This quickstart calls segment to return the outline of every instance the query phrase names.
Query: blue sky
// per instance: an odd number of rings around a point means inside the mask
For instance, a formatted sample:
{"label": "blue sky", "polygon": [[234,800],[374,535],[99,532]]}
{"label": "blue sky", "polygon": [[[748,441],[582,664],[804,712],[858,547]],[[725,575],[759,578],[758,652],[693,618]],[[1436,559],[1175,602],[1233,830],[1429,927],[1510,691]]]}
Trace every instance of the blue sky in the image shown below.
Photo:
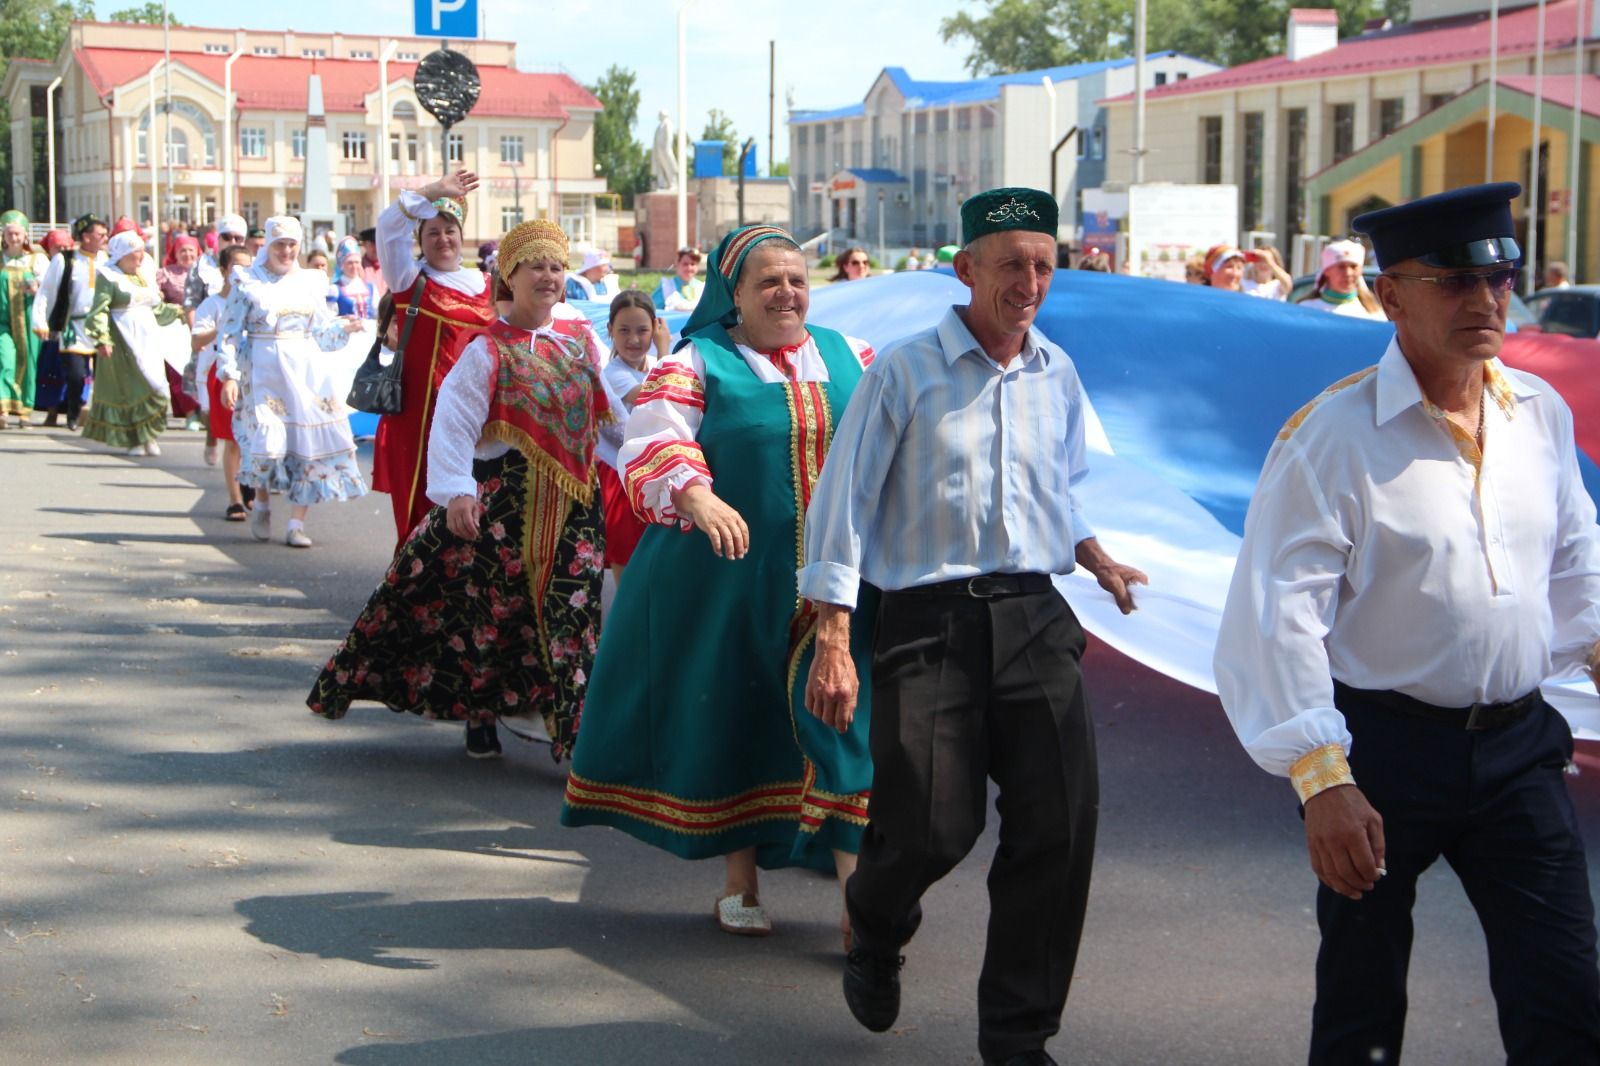
{"label": "blue sky", "polygon": [[[939,19],[964,7],[977,8],[976,0],[800,0],[786,4],[756,4],[746,0],[694,0],[689,9],[688,132],[699,135],[710,107],[729,112],[741,136],[757,136],[764,169],[768,123],[768,40],[777,40],[777,156],[787,157],[784,117],[789,93],[797,107],[827,108],[860,101],[880,68],[897,65],[924,79],[963,79],[965,50],[939,41]],[[526,71],[562,67],[581,82],[590,83],[613,63],[637,72],[641,94],[639,137],[648,145],[659,110],[676,111],[676,2],[670,0],[482,0],[489,38],[515,40],[519,66]],[[411,34],[413,10],[410,0],[283,0],[257,9],[197,0],[170,0],[173,16],[190,25],[225,26],[244,13],[247,28]],[[101,18],[121,5],[123,0],[97,0]]]}

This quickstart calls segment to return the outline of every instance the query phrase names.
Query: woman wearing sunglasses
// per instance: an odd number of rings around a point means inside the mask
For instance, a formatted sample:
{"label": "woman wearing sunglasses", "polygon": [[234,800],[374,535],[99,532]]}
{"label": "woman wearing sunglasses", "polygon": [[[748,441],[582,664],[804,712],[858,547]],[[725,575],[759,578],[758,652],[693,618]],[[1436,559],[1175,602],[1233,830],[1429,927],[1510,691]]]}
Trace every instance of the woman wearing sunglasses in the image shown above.
{"label": "woman wearing sunglasses", "polygon": [[871,274],[871,259],[865,249],[858,247],[850,247],[837,259],[837,270],[830,282],[862,280]]}

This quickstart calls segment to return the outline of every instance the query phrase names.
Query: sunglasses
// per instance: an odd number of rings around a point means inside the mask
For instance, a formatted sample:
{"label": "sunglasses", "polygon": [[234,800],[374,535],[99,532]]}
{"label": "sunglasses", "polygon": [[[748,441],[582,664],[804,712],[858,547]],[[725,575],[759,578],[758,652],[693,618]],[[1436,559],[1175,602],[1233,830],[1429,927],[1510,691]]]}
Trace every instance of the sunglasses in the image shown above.
{"label": "sunglasses", "polygon": [[857,258],[847,261],[847,265],[858,266],[870,266],[870,260]]}
{"label": "sunglasses", "polygon": [[1498,296],[1510,293],[1517,286],[1521,273],[1520,268],[1510,267],[1481,272],[1448,274],[1441,276],[1426,276],[1391,273],[1386,272],[1384,276],[1397,279],[1421,281],[1437,285],[1445,295],[1458,298],[1475,293],[1480,281],[1485,282],[1493,295]]}

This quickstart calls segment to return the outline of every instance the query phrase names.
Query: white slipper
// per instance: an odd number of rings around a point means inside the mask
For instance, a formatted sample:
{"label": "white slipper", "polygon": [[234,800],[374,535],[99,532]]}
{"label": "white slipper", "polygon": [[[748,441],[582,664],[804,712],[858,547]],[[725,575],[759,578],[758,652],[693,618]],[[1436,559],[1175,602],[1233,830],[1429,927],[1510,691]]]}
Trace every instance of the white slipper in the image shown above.
{"label": "white slipper", "polygon": [[733,894],[717,900],[715,914],[720,928],[729,934],[743,936],[765,936],[771,934],[772,926],[763,908],[752,896]]}

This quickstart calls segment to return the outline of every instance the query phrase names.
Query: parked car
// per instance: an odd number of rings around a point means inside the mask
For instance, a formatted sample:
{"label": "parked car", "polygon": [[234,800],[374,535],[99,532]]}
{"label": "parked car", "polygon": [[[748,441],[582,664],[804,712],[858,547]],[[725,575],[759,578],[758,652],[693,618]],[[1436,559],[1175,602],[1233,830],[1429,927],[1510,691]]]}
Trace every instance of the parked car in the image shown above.
{"label": "parked car", "polygon": [[1600,337],[1600,285],[1578,285],[1559,289],[1541,289],[1529,296],[1526,302],[1536,316],[1542,329],[1546,332],[1589,339]]}
{"label": "parked car", "polygon": [[[1523,330],[1538,331],[1542,328],[1541,318],[1529,304],[1512,292],[1507,314],[1508,332]],[[1292,303],[1297,302],[1310,293],[1317,275],[1308,274],[1295,278],[1288,300]],[[1373,287],[1375,279],[1379,272],[1375,265],[1368,264],[1363,270],[1363,275],[1369,289]],[[1600,286],[1582,286],[1560,292],[1572,292],[1579,288],[1595,290],[1592,297],[1600,306]],[[1600,327],[1586,335],[1590,337],[1600,336]],[[1528,301],[1536,300],[1541,293],[1535,293]]]}

